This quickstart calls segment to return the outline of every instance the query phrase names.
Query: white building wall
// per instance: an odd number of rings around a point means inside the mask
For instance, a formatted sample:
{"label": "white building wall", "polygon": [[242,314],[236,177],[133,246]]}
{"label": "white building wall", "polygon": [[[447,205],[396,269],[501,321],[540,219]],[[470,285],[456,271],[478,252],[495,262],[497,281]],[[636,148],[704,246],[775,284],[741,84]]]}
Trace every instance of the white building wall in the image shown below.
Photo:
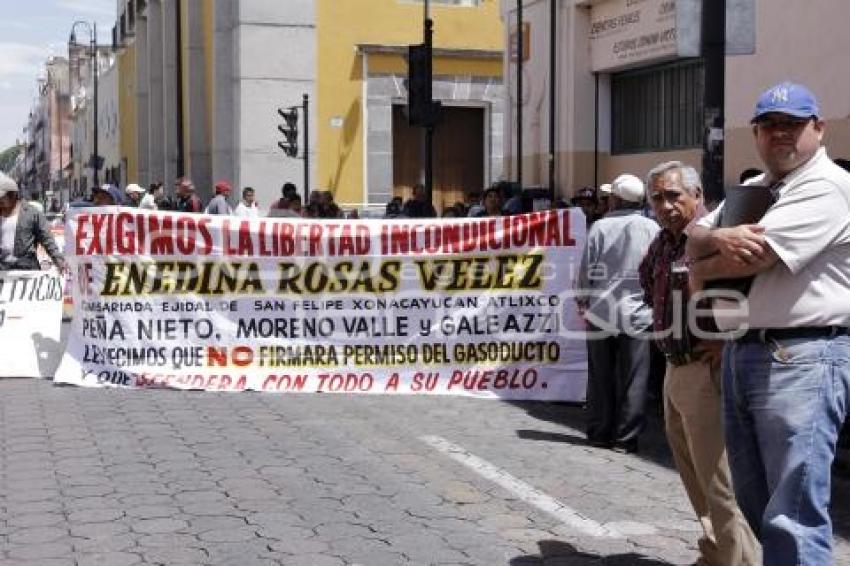
{"label": "white building wall", "polygon": [[[282,183],[292,181],[303,192],[303,160],[286,157],[276,144],[282,137],[276,126],[283,121],[277,113],[277,108],[302,104],[302,94],[308,94],[310,102],[310,141],[311,189],[316,189],[314,185],[316,158],[314,151],[316,137],[314,88],[316,71],[315,4],[314,0],[288,0],[284,3],[267,0],[243,0],[238,3],[238,52],[235,53],[238,85],[234,102],[240,119],[238,123],[237,162],[233,178],[240,189],[245,186],[254,186],[261,207],[266,208],[279,197]],[[299,149],[303,152],[303,120],[299,115]]]}
{"label": "white building wall", "polygon": [[[529,50],[528,59],[523,62],[522,121],[523,186],[548,185],[548,168],[550,108],[550,81],[555,81],[556,96],[555,159],[555,179],[556,193],[566,196],[593,177],[593,153],[597,142],[604,151],[610,144],[607,134],[597,136],[595,124],[596,96],[595,76],[590,69],[590,54],[588,40],[590,21],[590,11],[586,3],[578,0],[559,0],[556,7],[556,75],[552,77],[550,71],[551,22],[550,0],[527,0],[523,5],[523,21],[527,26]],[[505,179],[517,180],[517,130],[518,121],[517,102],[517,62],[510,59],[512,34],[517,22],[516,3],[503,0],[502,5],[505,24],[505,92],[506,98],[504,127]],[[608,82],[602,80],[600,92],[603,101],[607,95],[604,91]],[[607,116],[600,116],[600,135],[608,120]]]}
{"label": "white building wall", "polygon": [[761,92],[784,79],[806,84],[817,96],[823,118],[827,121],[825,143],[831,156],[850,158],[850,97],[846,96],[850,88],[850,77],[844,70],[850,47],[850,35],[846,30],[848,7],[846,0],[820,0],[816,3],[802,3],[791,0],[756,0],[756,50],[754,54],[727,58],[726,71],[726,146],[725,175],[727,183],[736,182],[739,172],[748,167],[761,166],[755,150],[750,124],[755,100]]}

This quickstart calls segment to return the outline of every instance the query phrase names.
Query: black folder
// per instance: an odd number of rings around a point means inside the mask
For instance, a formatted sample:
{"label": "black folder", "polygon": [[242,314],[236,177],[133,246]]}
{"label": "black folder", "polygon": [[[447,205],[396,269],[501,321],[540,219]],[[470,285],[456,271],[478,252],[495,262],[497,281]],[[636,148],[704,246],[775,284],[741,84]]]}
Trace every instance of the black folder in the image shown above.
{"label": "black folder", "polygon": [[[724,205],[720,212],[719,227],[729,227],[741,225],[758,223],[776,199],[773,190],[767,186],[755,185],[738,185],[726,188]],[[705,289],[724,289],[737,291],[747,296],[750,290],[754,276],[749,277],[713,280],[706,282]]]}
{"label": "black folder", "polygon": [[770,187],[756,185],[752,186],[738,185],[726,189],[724,205],[720,215],[719,227],[728,227],[757,223],[764,215],[768,209],[775,201],[773,191]]}

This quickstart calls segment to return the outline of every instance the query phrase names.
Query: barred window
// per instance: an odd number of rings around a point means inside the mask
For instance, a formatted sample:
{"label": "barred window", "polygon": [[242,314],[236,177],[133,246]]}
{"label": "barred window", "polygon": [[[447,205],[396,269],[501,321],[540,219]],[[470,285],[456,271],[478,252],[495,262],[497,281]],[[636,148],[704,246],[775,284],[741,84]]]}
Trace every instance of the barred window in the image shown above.
{"label": "barred window", "polygon": [[701,147],[703,143],[703,113],[704,67],[701,60],[689,60],[642,69],[617,73],[612,76],[612,153],[633,153]]}

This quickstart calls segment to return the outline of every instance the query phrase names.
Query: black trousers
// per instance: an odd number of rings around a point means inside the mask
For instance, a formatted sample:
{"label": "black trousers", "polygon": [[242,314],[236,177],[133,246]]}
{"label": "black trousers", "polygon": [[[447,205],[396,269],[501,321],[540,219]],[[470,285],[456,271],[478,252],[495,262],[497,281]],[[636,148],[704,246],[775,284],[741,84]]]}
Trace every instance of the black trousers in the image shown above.
{"label": "black trousers", "polygon": [[631,337],[625,334],[618,334],[600,339],[588,339],[587,344],[589,367],[587,391],[587,436],[589,440],[627,444],[636,442],[646,423],[645,413],[650,369],[650,340]]}

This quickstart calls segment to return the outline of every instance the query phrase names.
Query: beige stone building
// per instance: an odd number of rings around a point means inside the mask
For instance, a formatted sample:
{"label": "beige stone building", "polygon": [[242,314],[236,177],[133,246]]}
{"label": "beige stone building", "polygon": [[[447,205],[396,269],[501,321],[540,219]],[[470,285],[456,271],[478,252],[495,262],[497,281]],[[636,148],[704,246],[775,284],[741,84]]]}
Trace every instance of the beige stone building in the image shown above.
{"label": "beige stone building", "polygon": [[[643,176],[653,165],[664,160],[681,159],[701,169],[706,126],[703,101],[705,70],[701,47],[702,0],[524,0],[523,13],[526,49],[523,65],[523,90],[517,97],[516,49],[506,49],[505,177],[515,179],[517,147],[517,99],[522,98],[523,182],[525,186],[548,184],[549,128],[549,80],[556,81],[555,138],[555,186],[566,197],[582,186],[600,184],[625,171]],[[712,137],[725,144],[724,183],[733,184],[743,169],[760,165],[752,141],[750,118],[758,93],[785,79],[807,84],[819,98],[823,117],[827,122],[827,146],[832,157],[850,157],[850,99],[847,95],[850,78],[842,70],[850,49],[850,36],[845,29],[850,6],[845,0],[796,1],[792,0],[727,0],[726,33],[724,131],[715,131]],[[507,42],[516,42],[516,1],[501,0]],[[555,74],[550,73],[551,3],[555,2]]]}

